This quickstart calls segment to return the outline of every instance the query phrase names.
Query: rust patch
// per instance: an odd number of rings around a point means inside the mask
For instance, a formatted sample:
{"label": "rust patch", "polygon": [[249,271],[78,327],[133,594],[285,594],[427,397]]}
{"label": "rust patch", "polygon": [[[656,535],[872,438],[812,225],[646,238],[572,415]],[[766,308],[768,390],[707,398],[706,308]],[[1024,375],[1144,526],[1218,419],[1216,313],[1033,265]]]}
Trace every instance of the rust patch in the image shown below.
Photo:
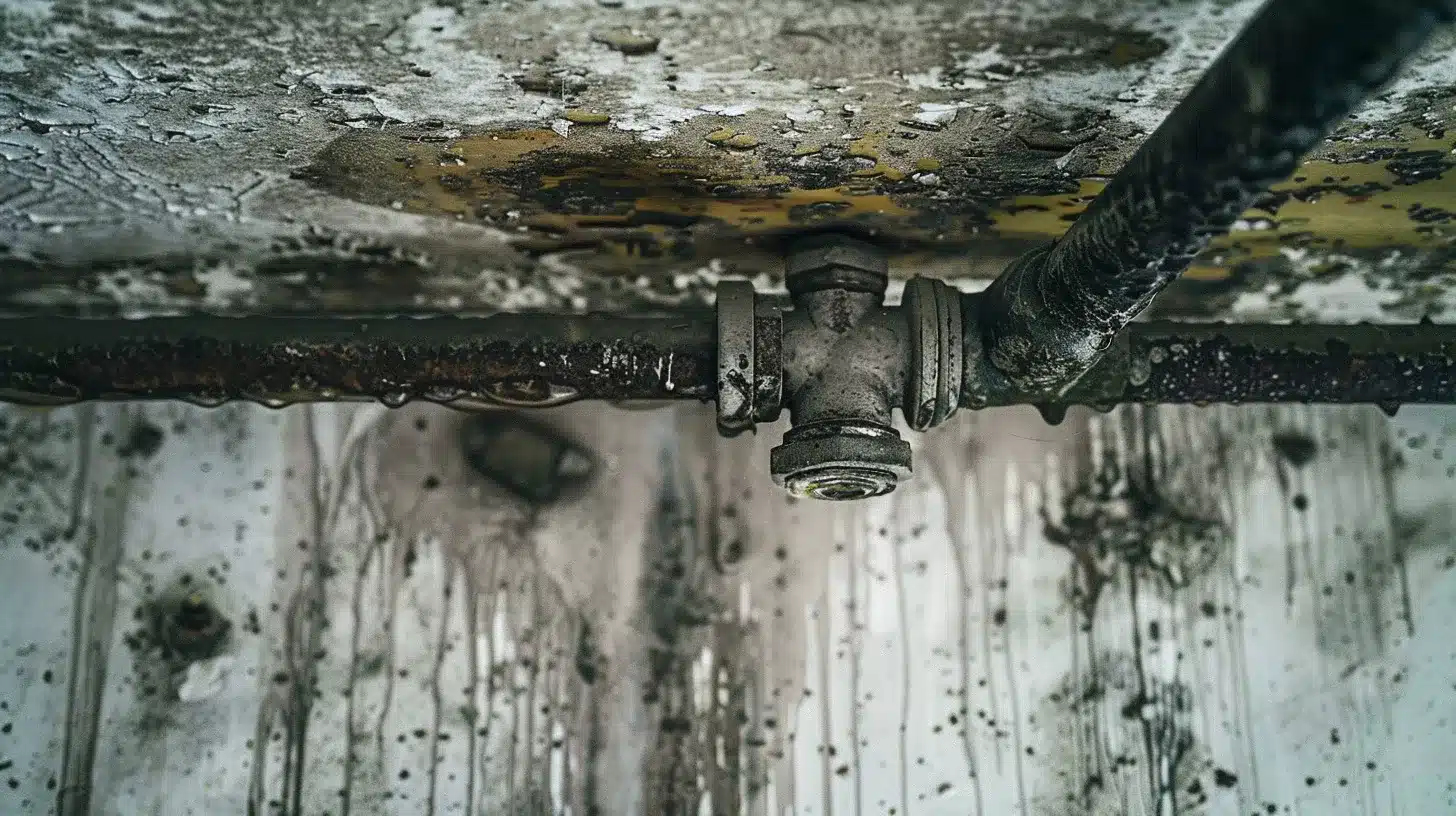
{"label": "rust patch", "polygon": [[678,151],[635,141],[630,135],[607,131],[564,139],[548,129],[480,133],[443,143],[428,143],[403,137],[375,134],[348,134],[337,141],[299,176],[345,197],[416,213],[442,215],[520,231],[517,247],[537,253],[588,247],[637,258],[692,256],[695,239],[745,236],[837,225],[867,233],[889,233],[913,240],[933,240],[933,236],[910,223],[917,203],[885,189],[885,182],[904,180],[908,174],[887,168],[870,173],[851,148],[818,164],[845,163],[840,173],[820,171],[820,183],[795,183],[813,168],[795,167],[788,174],[773,165],[807,161],[766,151],[760,156],[717,149],[718,142],[733,146],[727,127],[708,132],[702,152]]}
{"label": "rust patch", "polygon": [[[980,258],[968,275],[996,274],[1004,260],[1061,235],[1105,185],[1101,156],[1109,137],[1093,124],[1058,136],[1055,145],[1025,127],[995,145],[951,133],[927,135],[900,128],[865,132],[837,141],[789,144],[749,118],[742,122],[706,117],[680,139],[651,143],[615,129],[572,129],[569,139],[545,129],[489,131],[441,141],[392,132],[352,132],[337,139],[297,176],[338,195],[376,205],[482,223],[515,232],[515,248],[531,254],[582,251],[613,271],[646,272],[769,249],[785,236],[833,228],[874,237],[902,253]],[[1190,280],[1223,281],[1241,263],[1278,256],[1282,248],[1340,251],[1403,247],[1418,250],[1450,242],[1456,202],[1456,173],[1450,172],[1453,139],[1414,133],[1399,142],[1332,146],[1264,198],[1230,234],[1215,241],[1188,273]],[[750,137],[753,150],[726,149],[746,128],[765,138]]]}
{"label": "rust patch", "polygon": [[[1291,179],[1276,186],[1237,223],[1235,230],[1215,240],[1184,277],[1194,280],[1225,280],[1240,263],[1277,257],[1283,248],[1325,251],[1352,251],[1400,248],[1416,251],[1449,245],[1456,236],[1456,172],[1452,172],[1454,139],[1428,139],[1418,135],[1398,145],[1365,144],[1332,151],[1330,156],[1305,162]],[[996,213],[994,231],[1006,237],[1058,237],[1106,186],[1103,179],[1082,179],[1075,191],[1056,196],[1016,196]]]}

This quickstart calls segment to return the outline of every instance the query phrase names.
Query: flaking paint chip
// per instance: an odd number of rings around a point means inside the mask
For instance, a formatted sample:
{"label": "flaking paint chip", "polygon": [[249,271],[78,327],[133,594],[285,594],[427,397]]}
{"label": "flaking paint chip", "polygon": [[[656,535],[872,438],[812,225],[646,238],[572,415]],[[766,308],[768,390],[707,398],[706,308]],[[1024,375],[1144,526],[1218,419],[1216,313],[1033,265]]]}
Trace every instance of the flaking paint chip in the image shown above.
{"label": "flaking paint chip", "polygon": [[564,114],[565,119],[574,124],[587,126],[594,125],[604,125],[610,122],[611,118],[610,114],[576,109],[574,110],[567,110]]}
{"label": "flaking paint chip", "polygon": [[642,55],[656,51],[660,42],[659,38],[622,27],[599,32],[593,35],[593,40],[626,55]]}

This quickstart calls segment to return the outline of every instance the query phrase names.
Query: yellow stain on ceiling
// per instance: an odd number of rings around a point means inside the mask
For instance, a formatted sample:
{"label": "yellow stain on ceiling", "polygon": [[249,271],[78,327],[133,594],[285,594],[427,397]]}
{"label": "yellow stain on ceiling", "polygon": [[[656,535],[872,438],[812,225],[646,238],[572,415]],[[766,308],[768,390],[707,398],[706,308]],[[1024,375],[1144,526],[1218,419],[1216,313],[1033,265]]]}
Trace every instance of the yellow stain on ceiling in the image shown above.
{"label": "yellow stain on ceiling", "polygon": [[878,133],[870,133],[850,142],[846,153],[850,157],[874,162],[873,166],[851,171],[850,176],[856,178],[881,178],[891,182],[903,180],[906,174],[883,161],[880,154],[885,135]]}
{"label": "yellow stain on ceiling", "polygon": [[[673,156],[651,146],[620,150],[571,144],[551,130],[524,130],[475,135],[444,144],[402,142],[403,164],[414,194],[400,204],[408,211],[483,218],[514,212],[515,224],[573,241],[629,254],[644,240],[668,247],[679,233],[671,226],[708,220],[749,233],[791,229],[811,223],[818,214],[837,221],[866,217],[885,223],[909,225],[925,202],[881,192],[882,183],[907,177],[881,159],[883,136],[871,133],[846,143],[846,156],[874,164],[848,173],[838,185],[815,189],[795,188],[789,177],[765,173],[755,161],[727,159],[722,155]],[[1294,178],[1273,188],[1286,195],[1275,213],[1252,209],[1234,232],[1217,239],[1188,273],[1188,277],[1220,280],[1240,261],[1277,255],[1282,247],[1350,248],[1427,247],[1456,236],[1456,224],[1423,223],[1410,217],[1423,207],[1456,212],[1456,171],[1404,185],[1385,160],[1376,162],[1321,160],[1304,163]],[[1074,191],[1059,195],[1014,197],[993,210],[989,228],[968,227],[947,238],[962,239],[975,235],[1033,243],[1059,238],[1102,189],[1106,180],[1082,179]],[[1355,149],[1451,150],[1451,141],[1416,138],[1396,144],[1360,144]],[[907,156],[916,173],[943,170],[940,158]],[[708,135],[708,142],[726,145],[734,131],[726,128]]]}
{"label": "yellow stain on ceiling", "polygon": [[[1288,194],[1273,213],[1255,208],[1245,214],[1236,230],[1216,239],[1184,276],[1195,279],[1223,280],[1240,261],[1277,256],[1282,248],[1295,246],[1331,249],[1428,248],[1456,238],[1456,223],[1430,224],[1412,219],[1411,212],[1432,208],[1456,213],[1456,168],[1439,177],[1404,184],[1387,166],[1397,157],[1375,162],[1315,160],[1304,163],[1290,180],[1275,186],[1271,192]],[[1060,237],[1105,185],[1104,180],[1082,180],[1075,192],[1062,195],[1016,197],[994,215],[994,232],[1005,237],[1044,240]],[[1409,142],[1358,145],[1362,152],[1383,147],[1403,148],[1411,152],[1430,150],[1452,151],[1452,142],[1415,138]]]}
{"label": "yellow stain on ceiling", "polygon": [[[788,176],[752,173],[753,164],[726,162],[716,156],[667,157],[581,148],[582,156],[569,156],[562,149],[567,143],[552,131],[534,130],[478,135],[443,144],[406,143],[400,146],[407,154],[402,164],[416,193],[400,203],[409,212],[467,217],[484,212],[517,212],[520,226],[563,236],[564,242],[595,230],[633,230],[635,235],[670,244],[672,230],[667,224],[709,219],[748,232],[788,229],[803,222],[805,208],[819,208],[839,219],[865,215],[888,219],[905,219],[913,212],[875,189],[874,174],[852,174],[847,184],[819,189],[794,189]],[[564,212],[543,206],[555,193],[581,189],[623,193],[620,201],[598,201],[605,213]],[[726,127],[707,135],[708,142],[732,148],[738,134]],[[885,177],[903,178],[891,167]],[[622,235],[628,244],[634,243],[631,233]],[[606,248],[619,250],[608,240]]]}

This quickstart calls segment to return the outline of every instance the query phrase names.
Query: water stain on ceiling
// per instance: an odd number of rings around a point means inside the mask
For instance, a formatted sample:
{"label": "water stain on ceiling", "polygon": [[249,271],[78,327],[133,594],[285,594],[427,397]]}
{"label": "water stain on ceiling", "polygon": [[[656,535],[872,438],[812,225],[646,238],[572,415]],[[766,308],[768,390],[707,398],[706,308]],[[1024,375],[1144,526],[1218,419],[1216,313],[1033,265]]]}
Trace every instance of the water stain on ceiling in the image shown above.
{"label": "water stain on ceiling", "polygon": [[[101,12],[63,0],[47,4],[5,3],[0,47],[0,257],[8,271],[0,290],[7,312],[146,313],[160,311],[623,308],[701,301],[721,274],[746,274],[774,286],[782,240],[807,230],[840,229],[876,237],[892,251],[899,274],[936,274],[975,288],[1023,251],[1060,235],[1259,4],[1249,1],[985,3],[579,2],[544,0],[465,7],[358,0],[309,11],[270,1],[246,13],[204,0],[113,4]],[[1328,316],[1311,292],[1332,278],[1357,278],[1348,296],[1389,320],[1441,315],[1453,256],[1456,61],[1449,37],[1437,43],[1205,254],[1161,308],[1176,316]]]}

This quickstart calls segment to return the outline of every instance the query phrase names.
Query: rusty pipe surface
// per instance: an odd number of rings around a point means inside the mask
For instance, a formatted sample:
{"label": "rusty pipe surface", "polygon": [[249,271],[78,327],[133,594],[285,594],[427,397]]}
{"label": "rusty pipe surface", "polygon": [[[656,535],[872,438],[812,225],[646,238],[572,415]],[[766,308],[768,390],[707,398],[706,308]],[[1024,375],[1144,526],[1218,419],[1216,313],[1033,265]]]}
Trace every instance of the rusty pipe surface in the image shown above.
{"label": "rusty pipe surface", "polygon": [[462,401],[541,407],[582,399],[625,400],[712,399],[716,392],[716,339],[711,311],[651,317],[503,314],[485,317],[363,318],[281,317],[189,317],[141,319],[16,318],[0,320],[0,400],[36,404],[61,404],[83,400],[178,399],[206,405],[245,399],[276,407],[296,402],[373,399],[394,407],[418,399],[444,403]]}
{"label": "rusty pipe surface", "polygon": [[1189,93],[1056,244],[1016,260],[989,289],[982,316],[986,353],[994,365],[1021,389],[1054,396],[1088,370],[1119,332],[1191,263],[1212,238],[1227,231],[1263,191],[1292,174],[1300,160],[1366,97],[1385,85],[1438,27],[1456,20],[1456,0],[1270,0],[1228,46]]}
{"label": "rusty pipe surface", "polygon": [[1055,401],[1022,389],[969,351],[961,404],[970,408],[1018,404],[1111,406],[1117,404],[1304,403],[1376,404],[1389,411],[1402,404],[1456,404],[1456,325],[1418,324],[1390,325],[1281,325],[1150,322],[1130,324],[1087,374]]}
{"label": "rusty pipe surface", "polygon": [[[208,406],[239,399],[279,406],[295,402],[370,399],[397,406],[414,398],[445,403],[466,400],[539,408],[576,399],[624,400],[713,399],[717,388],[715,327],[711,312],[687,312],[653,317],[546,315],[407,318],[192,317],[131,320],[60,318],[0,319],[0,401],[43,404],[112,399],[180,399]],[[1403,325],[1278,325],[1153,322],[1130,324],[1088,374],[1055,403],[1103,405],[1122,403],[1456,403],[1456,326],[1424,323]],[[973,329],[967,332],[959,405],[972,408],[1049,402],[1040,392],[1022,389],[986,362]],[[961,306],[969,320],[979,311],[979,295],[965,295]]]}

